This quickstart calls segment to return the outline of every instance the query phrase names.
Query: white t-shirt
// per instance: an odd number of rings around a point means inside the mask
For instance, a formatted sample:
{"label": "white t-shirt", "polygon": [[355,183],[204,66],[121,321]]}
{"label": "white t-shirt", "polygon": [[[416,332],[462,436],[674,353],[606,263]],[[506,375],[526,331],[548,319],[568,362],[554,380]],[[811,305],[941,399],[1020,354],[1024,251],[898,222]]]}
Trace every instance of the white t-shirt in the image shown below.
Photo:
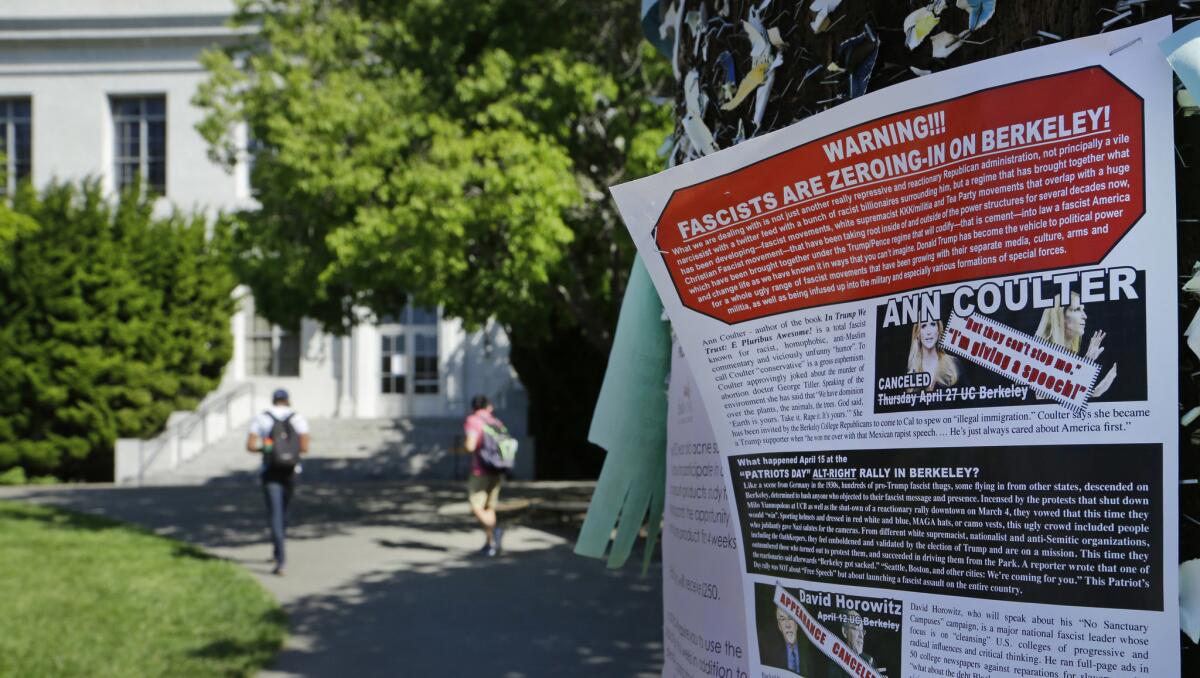
{"label": "white t-shirt", "polygon": [[[290,414],[293,415],[289,421],[297,435],[309,434],[310,430],[308,423],[304,417],[287,406],[274,405],[268,410],[275,418],[282,419]],[[267,413],[263,412],[257,415],[252,419],[247,433],[263,438],[269,436],[275,423]]]}

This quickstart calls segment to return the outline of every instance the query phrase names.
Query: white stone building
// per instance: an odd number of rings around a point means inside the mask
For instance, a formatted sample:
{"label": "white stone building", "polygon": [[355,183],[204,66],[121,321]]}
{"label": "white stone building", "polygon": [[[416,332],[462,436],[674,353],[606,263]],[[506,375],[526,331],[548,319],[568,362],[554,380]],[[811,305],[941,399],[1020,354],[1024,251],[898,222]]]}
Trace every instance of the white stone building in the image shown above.
{"label": "white stone building", "polygon": [[[240,166],[230,173],[207,159],[206,144],[194,127],[203,115],[190,101],[206,74],[197,61],[202,50],[240,37],[225,24],[234,7],[231,0],[0,0],[0,149],[6,154],[10,182],[27,176],[38,186],[51,181],[99,177],[106,191],[114,193],[139,173],[165,195],[157,208],[213,211],[254,207],[246,166]],[[232,321],[235,350],[222,390],[253,384],[257,408],[275,387],[288,388],[297,407],[314,418],[462,417],[473,393],[488,393],[513,428],[523,433],[526,410],[524,391],[508,362],[508,338],[497,326],[467,334],[456,319],[442,317],[436,309],[402,308],[379,324],[359,326],[350,337],[334,337],[309,320],[297,328],[273,327],[254,314],[253,300],[243,292],[244,302]]]}

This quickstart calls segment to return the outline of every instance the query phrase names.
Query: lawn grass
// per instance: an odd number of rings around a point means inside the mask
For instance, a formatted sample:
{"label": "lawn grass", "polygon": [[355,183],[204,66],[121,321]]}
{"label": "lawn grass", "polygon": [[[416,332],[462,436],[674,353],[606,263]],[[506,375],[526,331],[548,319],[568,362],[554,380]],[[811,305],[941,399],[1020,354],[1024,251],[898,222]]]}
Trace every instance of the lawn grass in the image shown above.
{"label": "lawn grass", "polygon": [[0,501],[0,676],[77,676],[126,678],[140,676],[232,676],[253,674],[276,654],[285,636],[286,619],[275,600],[243,569],[190,546],[109,520],[42,507]]}

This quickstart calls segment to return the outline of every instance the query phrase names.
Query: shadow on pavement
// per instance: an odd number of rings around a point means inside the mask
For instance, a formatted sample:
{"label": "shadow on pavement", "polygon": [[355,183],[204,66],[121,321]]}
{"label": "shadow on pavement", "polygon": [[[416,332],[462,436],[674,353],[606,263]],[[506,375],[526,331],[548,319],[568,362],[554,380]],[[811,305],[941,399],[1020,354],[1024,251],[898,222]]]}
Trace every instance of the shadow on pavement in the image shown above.
{"label": "shadow on pavement", "polygon": [[[249,481],[242,485],[123,488],[63,488],[31,489],[23,494],[38,502],[144,526],[156,533],[211,548],[233,547],[264,543],[266,536],[265,507],[260,488]],[[365,526],[419,528],[447,533],[472,531],[473,526],[460,516],[439,514],[439,507],[460,501],[462,493],[458,483],[414,484],[300,485],[290,513],[289,540],[321,539],[349,533],[350,528]]]}
{"label": "shadow on pavement", "polygon": [[[306,484],[299,489],[289,530],[289,543],[309,542],[324,553],[334,568],[318,577],[284,599],[292,639],[268,667],[269,675],[334,676],[489,676],[512,678],[551,676],[659,676],[662,664],[661,564],[655,559],[646,575],[640,575],[641,556],[636,553],[625,570],[607,570],[603,562],[572,554],[578,516],[592,487],[583,483],[514,483],[506,488],[500,507],[507,526],[535,527],[523,535],[523,550],[491,559],[466,555],[463,547],[445,544],[474,544],[479,532],[468,513],[462,482]],[[250,547],[268,553],[262,495],[256,484],[224,482],[201,486],[127,488],[99,487],[28,488],[6,495],[140,525],[158,533],[211,549]],[[206,646],[196,652],[216,654],[246,652],[236,642]],[[266,572],[249,555],[236,558],[254,572]],[[184,546],[188,557],[208,557],[203,551]],[[290,570],[284,586],[299,585]],[[348,540],[365,546],[345,551]],[[358,552],[371,559],[351,562]]]}
{"label": "shadow on pavement", "polygon": [[450,551],[447,547],[408,540],[406,541],[395,541],[384,539],[376,539],[375,543],[386,548],[409,549],[425,550],[443,552]]}
{"label": "shadow on pavement", "polygon": [[643,578],[635,567],[616,572],[605,570],[603,562],[583,560],[564,545],[490,559],[472,557],[443,561],[402,572],[370,572],[328,594],[305,597],[287,606],[293,634],[313,639],[311,647],[285,649],[270,666],[269,670],[312,676],[492,676],[510,678],[553,676],[659,676],[662,667],[660,569],[656,563]]}

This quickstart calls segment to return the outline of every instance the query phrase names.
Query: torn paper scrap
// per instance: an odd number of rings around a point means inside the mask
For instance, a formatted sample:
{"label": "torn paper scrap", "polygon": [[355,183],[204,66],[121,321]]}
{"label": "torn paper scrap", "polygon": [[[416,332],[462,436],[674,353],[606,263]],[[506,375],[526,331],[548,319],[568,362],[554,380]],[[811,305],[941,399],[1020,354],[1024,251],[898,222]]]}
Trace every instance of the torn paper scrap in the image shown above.
{"label": "torn paper scrap", "polygon": [[771,27],[767,32],[770,43],[778,49],[782,49],[786,44],[783,40],[780,32],[777,27]]}
{"label": "torn paper scrap", "polygon": [[1176,102],[1182,114],[1187,118],[1200,112],[1200,105],[1186,88],[1181,88],[1176,93]]}
{"label": "torn paper scrap", "polygon": [[721,110],[732,110],[739,106],[745,98],[765,81],[766,74],[769,64],[765,63],[760,63],[753,67],[742,80],[737,90],[732,99],[721,106]]}
{"label": "torn paper scrap", "polygon": [[843,41],[837,48],[837,62],[850,73],[850,89],[849,96],[853,98],[865,94],[878,56],[880,43],[873,29],[867,24],[862,32]]}
{"label": "torn paper scrap", "polygon": [[1179,570],[1180,623],[1182,631],[1195,643],[1200,643],[1200,559],[1193,559],[1181,564]]}
{"label": "torn paper scrap", "polygon": [[1200,295],[1200,263],[1199,263],[1193,267],[1193,276],[1181,287],[1182,291]]}
{"label": "torn paper scrap", "polygon": [[775,71],[783,62],[783,54],[778,54],[768,69],[765,82],[756,92],[756,102],[753,116],[753,120],[756,130],[760,128],[761,124],[774,82],[775,76]]}
{"label": "torn paper scrap", "polygon": [[721,106],[721,110],[732,110],[736,108],[756,89],[766,81],[768,69],[772,67],[772,59],[770,46],[759,30],[750,21],[743,21],[743,27],[751,44],[752,68],[741,81],[737,91],[732,98]]}
{"label": "torn paper scrap", "polygon": [[[661,520],[661,511],[656,513],[654,498],[665,489],[666,390],[661,386],[670,367],[670,337],[668,327],[661,320],[662,306],[640,258],[635,260],[621,308],[612,350],[587,439],[607,450],[608,454],[576,543],[575,553],[601,559],[612,542],[608,566],[619,567],[628,557],[635,537],[648,513],[652,527]],[[617,540],[612,539],[614,526],[617,530]]]}
{"label": "torn paper scrap", "polygon": [[814,13],[814,17],[811,26],[812,30],[816,33],[820,33],[828,29],[830,25],[829,16],[841,3],[841,0],[813,0],[810,6],[810,11]]}
{"label": "torn paper scrap", "polygon": [[1193,22],[1184,28],[1178,31],[1159,43],[1160,49],[1184,85],[1194,97],[1200,95],[1200,22]]}
{"label": "torn paper scrap", "polygon": [[1184,334],[1187,339],[1187,345],[1197,357],[1200,357],[1200,312],[1198,312],[1190,322]]}
{"label": "torn paper scrap", "polygon": [[957,35],[943,31],[931,37],[932,55],[935,58],[946,58],[960,47],[964,43],[964,39],[968,34],[967,30]]}
{"label": "torn paper scrap", "polygon": [[704,6],[702,5],[700,10],[694,10],[687,13],[685,20],[689,28],[693,41],[693,56],[698,56],[700,52],[701,43],[705,42],[705,33],[702,31],[707,20]]}
{"label": "torn paper scrap", "polygon": [[903,26],[906,36],[906,45],[911,51],[919,46],[939,22],[939,16],[933,12],[933,5],[916,9],[905,18]]}
{"label": "torn paper scrap", "polygon": [[717,58],[717,62],[721,70],[722,79],[721,86],[722,102],[732,99],[737,82],[735,65],[731,54],[727,51],[723,51]]}
{"label": "torn paper scrap", "polygon": [[703,111],[705,107],[701,102],[701,96],[699,86],[699,75],[696,70],[692,70],[686,75],[684,88],[686,112],[682,124],[686,136],[694,149],[702,155],[716,152],[718,148],[712,133],[703,121]]}
{"label": "torn paper scrap", "polygon": [[751,44],[751,53],[752,63],[757,64],[771,61],[771,53],[770,46],[760,30],[752,22],[743,20],[743,27]]}
{"label": "torn paper scrap", "polygon": [[996,4],[996,0],[958,0],[956,6],[968,12],[968,31],[973,31],[977,30],[983,26],[991,19],[995,12]]}

